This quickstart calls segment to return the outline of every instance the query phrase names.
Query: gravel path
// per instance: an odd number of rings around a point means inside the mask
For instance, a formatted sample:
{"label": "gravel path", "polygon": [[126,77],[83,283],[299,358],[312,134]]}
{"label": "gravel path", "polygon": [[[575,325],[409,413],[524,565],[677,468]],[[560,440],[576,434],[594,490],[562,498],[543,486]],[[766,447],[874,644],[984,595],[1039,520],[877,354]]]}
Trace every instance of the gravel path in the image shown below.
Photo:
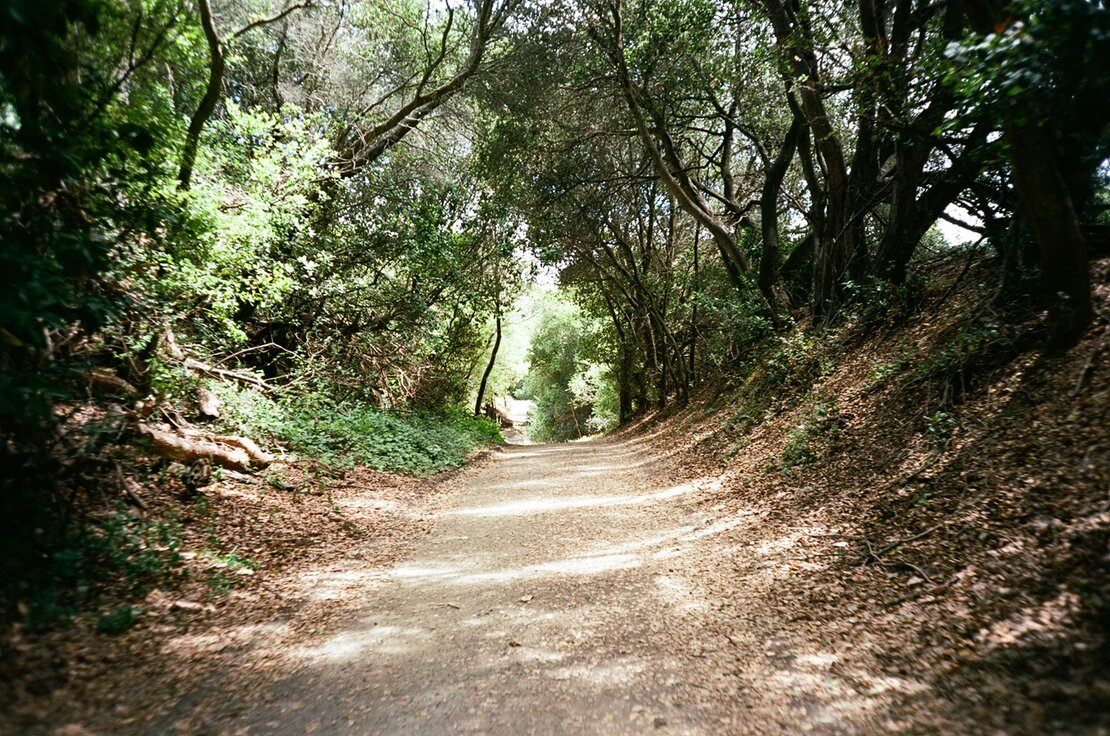
{"label": "gravel path", "polygon": [[698,538],[698,515],[684,504],[693,487],[667,485],[654,471],[648,455],[636,443],[585,443],[507,448],[466,477],[438,518],[435,531],[419,544],[414,554],[365,588],[353,617],[304,648],[297,673],[221,703],[192,701],[191,705],[206,710],[215,733],[437,734],[442,733],[536,734],[703,734],[733,730],[696,671],[717,648],[698,643],[698,619],[704,608],[682,576],[684,542]]}

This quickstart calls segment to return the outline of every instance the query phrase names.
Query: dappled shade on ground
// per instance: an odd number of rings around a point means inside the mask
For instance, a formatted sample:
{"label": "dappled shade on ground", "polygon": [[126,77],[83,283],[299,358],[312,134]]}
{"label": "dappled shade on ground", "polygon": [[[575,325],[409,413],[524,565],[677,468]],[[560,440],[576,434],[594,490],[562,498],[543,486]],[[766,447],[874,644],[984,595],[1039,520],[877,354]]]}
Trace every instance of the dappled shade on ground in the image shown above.
{"label": "dappled shade on ground", "polygon": [[[758,534],[759,512],[715,520],[695,504],[720,491],[713,479],[675,480],[642,440],[507,449],[466,474],[438,516],[436,530],[391,569],[366,568],[353,560],[299,573],[304,596],[329,599],[337,614],[306,636],[302,625],[269,630],[225,669],[212,672],[201,687],[140,733],[208,728],[218,733],[562,733],[632,734],[660,728],[663,733],[780,732],[799,722],[830,732],[883,732],[884,713],[901,699],[927,696],[931,688],[914,678],[891,676],[845,642],[829,641],[803,629],[792,643],[766,637],[757,615],[721,630],[718,604],[705,593],[730,535]],[[794,564],[775,553],[773,541],[737,563],[766,586],[789,576]],[[253,670],[256,656],[267,663],[250,684],[228,698],[227,685]],[[762,680],[759,690],[742,692],[741,669],[750,677],[754,666]],[[180,641],[168,653],[187,654]]]}

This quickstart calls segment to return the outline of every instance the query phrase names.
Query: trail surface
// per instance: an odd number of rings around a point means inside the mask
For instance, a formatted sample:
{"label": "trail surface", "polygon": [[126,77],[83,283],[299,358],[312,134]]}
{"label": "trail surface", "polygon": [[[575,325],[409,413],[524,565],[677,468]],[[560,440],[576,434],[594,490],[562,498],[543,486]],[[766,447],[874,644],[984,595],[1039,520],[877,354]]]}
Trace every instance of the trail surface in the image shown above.
{"label": "trail surface", "polygon": [[[697,734],[736,731],[695,669],[720,645],[698,641],[698,614],[704,606],[689,589],[681,571],[683,542],[698,538],[700,519],[683,502],[694,486],[671,486],[658,477],[646,452],[634,444],[583,443],[508,448],[467,476],[413,555],[382,574],[371,575],[349,592],[362,600],[345,621],[307,646],[294,673],[246,693],[218,696],[219,681],[177,706],[206,711],[211,730],[218,733],[436,734],[441,733],[536,734]],[[155,728],[172,728],[173,715]]]}

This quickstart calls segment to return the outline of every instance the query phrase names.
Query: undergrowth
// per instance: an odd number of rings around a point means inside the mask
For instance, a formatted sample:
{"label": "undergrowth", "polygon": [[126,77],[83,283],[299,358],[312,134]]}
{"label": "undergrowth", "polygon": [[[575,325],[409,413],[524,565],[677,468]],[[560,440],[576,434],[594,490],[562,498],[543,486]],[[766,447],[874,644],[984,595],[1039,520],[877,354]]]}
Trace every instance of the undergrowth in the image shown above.
{"label": "undergrowth", "polygon": [[[35,560],[34,571],[11,576],[0,585],[0,594],[10,602],[15,602],[22,618],[30,629],[39,630],[65,624],[81,612],[94,610],[105,600],[140,597],[156,586],[171,581],[181,573],[180,548],[182,529],[175,521],[158,521],[140,518],[121,503],[101,518],[93,519],[72,533],[48,545],[43,543],[41,559]],[[137,617],[137,611],[117,609],[101,615],[97,629],[105,633],[117,633],[129,627]]]}
{"label": "undergrowth", "polygon": [[487,418],[476,418],[461,410],[433,412],[395,413],[353,403],[334,402],[320,395],[272,398],[250,389],[222,384],[215,387],[226,409],[224,421],[229,430],[259,439],[268,439],[284,445],[293,452],[331,464],[342,466],[366,465],[377,470],[397,471],[418,476],[426,476],[461,466],[471,452],[503,441],[499,428]]}
{"label": "undergrowth", "polygon": [[843,422],[838,404],[833,399],[823,399],[814,403],[805,422],[790,431],[783,446],[781,460],[783,472],[795,467],[809,465],[836,448]]}

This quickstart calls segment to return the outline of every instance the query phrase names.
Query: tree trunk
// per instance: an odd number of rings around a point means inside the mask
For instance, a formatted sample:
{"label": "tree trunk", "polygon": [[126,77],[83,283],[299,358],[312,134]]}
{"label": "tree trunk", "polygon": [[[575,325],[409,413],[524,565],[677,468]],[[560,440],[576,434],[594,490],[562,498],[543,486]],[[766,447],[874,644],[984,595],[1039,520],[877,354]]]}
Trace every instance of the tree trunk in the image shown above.
{"label": "tree trunk", "polygon": [[[624,98],[640,139],[652,161],[655,174],[683,211],[689,214],[708,231],[717,247],[731,284],[742,295],[747,294],[747,278],[755,275],[751,261],[746,252],[737,244],[732,225],[724,218],[718,215],[702,195],[691,174],[691,167],[682,160],[678,145],[668,131],[665,117],[652,101],[645,86],[639,86],[634,82],[625,57],[620,3],[609,5],[612,21],[609,37],[605,38],[596,26],[591,32],[610,58]],[[776,304],[765,298],[765,305],[773,320],[777,321]]]}
{"label": "tree trunk", "polygon": [[209,47],[209,75],[204,94],[198,107],[190,121],[183,150],[178,176],[178,187],[181,191],[189,189],[198,151],[200,135],[206,122],[215,110],[220,97],[225,67],[225,59],[223,47],[215,28],[211,9],[208,0],[197,0],[203,31]]}
{"label": "tree trunk", "polygon": [[772,313],[773,326],[777,331],[781,326],[778,314],[789,306],[785,294],[779,293],[780,244],[779,239],[778,200],[782,184],[796,149],[799,137],[803,133],[804,119],[796,115],[775,160],[768,165],[760,200],[762,247],[758,278],[758,285],[765,298],[776,306]]}
{"label": "tree trunk", "polygon": [[848,211],[851,184],[842,145],[830,120],[819,89],[820,74],[811,35],[808,28],[782,0],[762,0],[779,44],[789,61],[791,72],[798,81],[792,84],[797,94],[797,106],[804,115],[812,135],[814,151],[820,163],[826,186],[823,193],[825,209],[822,227],[814,230],[815,240],[812,305],[814,316],[827,316],[834,310],[842,289],[842,280],[854,249]]}
{"label": "tree trunk", "polygon": [[[1024,205],[1035,235],[1049,295],[1049,325],[1053,344],[1058,347],[1069,347],[1078,340],[1093,319],[1089,262],[1086,243],[1080,224],[1076,206],[1068,187],[1055,135],[1047,126],[1053,115],[1044,103],[1039,104],[1035,92],[1026,92],[1022,99],[1012,101],[1001,113],[1003,124],[1003,139],[1007,146],[1015,188]],[[986,35],[996,31],[996,26],[1002,15],[1002,6],[993,0],[967,0],[964,5],[969,20],[975,32]]]}
{"label": "tree trunk", "polygon": [[1090,324],[1094,314],[1091,296],[1090,272],[1086,244],[1075,208],[1054,153],[1054,141],[1043,125],[1015,120],[1012,114],[1004,125],[1003,134],[1009,150],[1015,187],[1025,206],[1035,234],[1049,295],[1049,324],[1053,343],[1061,348],[1075,343]]}
{"label": "tree trunk", "polygon": [[620,365],[618,375],[619,405],[619,421],[621,425],[632,419],[633,409],[632,380],[632,353],[628,346],[622,344],[621,351]]}
{"label": "tree trunk", "polygon": [[486,367],[481,380],[475,404],[474,412],[476,416],[481,416],[484,397],[489,377],[494,367],[502,336],[502,325],[500,305],[499,302],[496,308],[495,326],[495,340],[492,349],[489,361]]}

